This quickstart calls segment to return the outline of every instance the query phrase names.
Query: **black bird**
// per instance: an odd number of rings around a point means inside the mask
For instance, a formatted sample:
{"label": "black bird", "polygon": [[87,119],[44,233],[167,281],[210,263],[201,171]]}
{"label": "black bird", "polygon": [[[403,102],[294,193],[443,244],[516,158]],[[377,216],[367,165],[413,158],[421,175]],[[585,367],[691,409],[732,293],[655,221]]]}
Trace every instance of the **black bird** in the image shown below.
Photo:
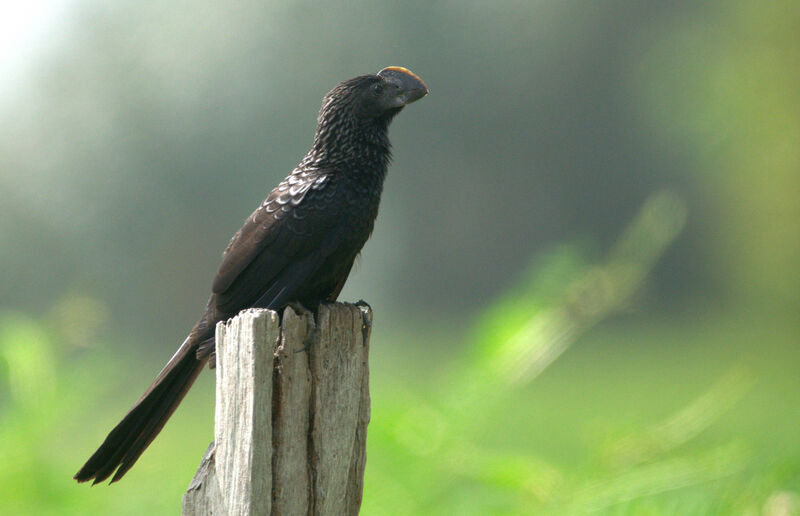
{"label": "black bird", "polygon": [[188,336],[151,385],[74,477],[78,481],[102,482],[113,474],[112,483],[123,477],[157,435],[183,398],[206,363],[214,366],[215,326],[246,308],[255,307],[279,310],[291,303],[298,303],[313,310],[320,303],[336,300],[362,247],[372,232],[390,156],[390,144],[386,133],[391,120],[405,106],[429,93],[422,79],[403,67],[388,67],[373,75],[359,76],[341,83],[324,97],[312,147],[300,163],[268,196],[233,237],[223,255],[205,311]]}

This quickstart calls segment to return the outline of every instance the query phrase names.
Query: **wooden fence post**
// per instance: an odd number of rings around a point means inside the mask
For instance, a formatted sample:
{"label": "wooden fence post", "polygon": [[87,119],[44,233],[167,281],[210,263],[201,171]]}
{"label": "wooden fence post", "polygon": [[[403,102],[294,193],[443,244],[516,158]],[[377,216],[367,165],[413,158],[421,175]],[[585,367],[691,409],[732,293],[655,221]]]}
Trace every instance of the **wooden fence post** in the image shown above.
{"label": "wooden fence post", "polygon": [[316,319],[310,314],[296,314],[290,307],[284,311],[282,325],[276,312],[258,309],[247,310],[217,327],[215,442],[209,447],[183,499],[182,515],[356,515],[361,505],[365,459],[366,431],[370,416],[368,348],[372,317],[372,310],[364,302],[357,305],[336,303],[320,306]]}

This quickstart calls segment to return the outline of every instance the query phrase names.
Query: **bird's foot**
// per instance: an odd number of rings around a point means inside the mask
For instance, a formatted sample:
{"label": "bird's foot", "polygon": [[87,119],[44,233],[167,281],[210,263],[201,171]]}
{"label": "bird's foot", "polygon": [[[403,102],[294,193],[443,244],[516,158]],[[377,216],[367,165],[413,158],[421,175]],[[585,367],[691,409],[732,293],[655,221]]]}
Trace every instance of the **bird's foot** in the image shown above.
{"label": "bird's foot", "polygon": [[372,325],[372,319],[369,314],[373,311],[371,307],[367,302],[362,299],[356,302],[355,306],[359,307],[362,313],[363,327],[365,329],[371,329]]}

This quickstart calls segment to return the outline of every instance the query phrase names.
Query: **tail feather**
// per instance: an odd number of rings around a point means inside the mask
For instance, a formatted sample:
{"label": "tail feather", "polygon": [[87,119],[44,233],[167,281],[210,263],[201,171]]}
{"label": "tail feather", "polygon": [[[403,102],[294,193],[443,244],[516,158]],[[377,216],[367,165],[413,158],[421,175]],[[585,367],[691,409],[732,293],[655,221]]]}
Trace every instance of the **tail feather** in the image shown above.
{"label": "tail feather", "polygon": [[160,432],[165,424],[182,400],[201,371],[205,361],[199,362],[193,358],[195,367],[191,368],[185,368],[176,380],[175,385],[183,387],[172,389],[150,419],[150,421],[122,459],[119,468],[112,479],[112,483],[122,478],[135,463],[143,452]]}
{"label": "tail feather", "polygon": [[93,480],[93,484],[103,482],[116,471],[111,482],[119,480],[135,463],[143,452],[158,434],[190,388],[205,364],[206,360],[197,360],[194,347],[187,341],[165,367],[154,382],[134,406],[109,434],[105,440],[74,477],[79,482]]}

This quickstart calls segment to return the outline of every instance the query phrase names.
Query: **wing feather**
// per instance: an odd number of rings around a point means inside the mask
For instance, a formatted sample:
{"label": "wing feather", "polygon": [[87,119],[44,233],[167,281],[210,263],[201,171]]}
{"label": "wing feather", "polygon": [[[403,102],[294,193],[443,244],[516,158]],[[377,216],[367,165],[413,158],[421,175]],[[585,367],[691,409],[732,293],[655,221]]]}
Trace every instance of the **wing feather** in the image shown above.
{"label": "wing feather", "polygon": [[212,286],[217,309],[224,314],[231,314],[247,307],[270,307],[285,303],[301,285],[321,264],[340,243],[340,233],[337,229],[338,216],[329,204],[335,197],[330,190],[334,188],[333,182],[320,179],[319,174],[300,173],[296,171],[275,188],[232,239],[224,252],[222,261]]}

